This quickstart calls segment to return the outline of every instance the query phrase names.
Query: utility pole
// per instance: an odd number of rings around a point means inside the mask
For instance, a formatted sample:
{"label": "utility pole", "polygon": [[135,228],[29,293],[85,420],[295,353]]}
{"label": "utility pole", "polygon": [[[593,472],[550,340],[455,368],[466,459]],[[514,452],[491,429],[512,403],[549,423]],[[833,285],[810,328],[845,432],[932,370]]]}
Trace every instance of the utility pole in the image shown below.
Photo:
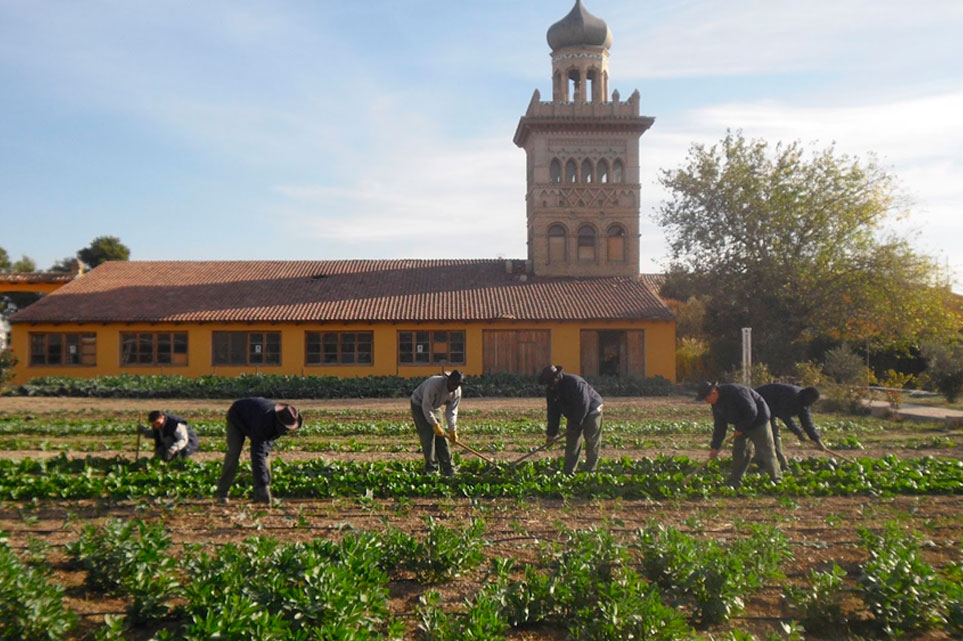
{"label": "utility pole", "polygon": [[742,359],[743,383],[748,386],[751,386],[751,369],[752,365],[751,344],[751,327],[746,327],[741,329],[742,335]]}

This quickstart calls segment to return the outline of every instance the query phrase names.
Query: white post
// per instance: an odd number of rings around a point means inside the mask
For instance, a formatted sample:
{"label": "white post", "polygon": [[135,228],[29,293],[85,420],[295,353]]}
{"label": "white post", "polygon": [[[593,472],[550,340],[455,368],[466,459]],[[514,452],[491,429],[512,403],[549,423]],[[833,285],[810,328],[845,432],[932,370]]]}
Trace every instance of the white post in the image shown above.
{"label": "white post", "polygon": [[751,346],[751,327],[742,328],[742,357],[743,383],[748,386],[751,386],[751,369],[752,365]]}

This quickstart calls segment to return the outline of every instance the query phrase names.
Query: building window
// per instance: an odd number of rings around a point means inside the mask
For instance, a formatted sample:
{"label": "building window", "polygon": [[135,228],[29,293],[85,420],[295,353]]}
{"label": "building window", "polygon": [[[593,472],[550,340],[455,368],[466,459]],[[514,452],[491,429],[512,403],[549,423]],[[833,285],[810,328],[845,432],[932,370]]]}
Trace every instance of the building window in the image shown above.
{"label": "building window", "polygon": [[565,182],[570,183],[577,183],[577,167],[576,163],[574,159],[569,159],[566,164],[565,169]]}
{"label": "building window", "polygon": [[624,179],[624,172],[623,165],[621,160],[616,159],[613,164],[613,183],[623,183]]}
{"label": "building window", "polygon": [[306,332],[306,365],[331,365],[346,364],[373,365],[373,332]]}
{"label": "building window", "polygon": [[280,332],[218,332],[214,331],[213,336],[213,365],[280,365],[281,361],[280,352]]}
{"label": "building window", "polygon": [[577,252],[578,260],[587,262],[596,260],[596,232],[592,227],[585,225],[578,230],[577,247]]}
{"label": "building window", "polygon": [[398,333],[399,356],[398,360],[399,364],[415,365],[426,364],[465,364],[465,331],[444,331],[402,331]]}
{"label": "building window", "polygon": [[597,174],[598,182],[604,184],[609,182],[609,175],[608,164],[605,159],[601,159],[598,163],[597,168]]}
{"label": "building window", "polygon": [[592,164],[590,160],[584,159],[581,165],[581,179],[582,183],[590,183],[594,182],[594,175]]}
{"label": "building window", "polygon": [[188,340],[186,332],[178,332],[174,333],[165,332],[161,333],[121,333],[121,365],[187,365],[187,346]]}
{"label": "building window", "polygon": [[30,362],[32,366],[96,366],[96,335],[92,333],[30,333],[30,340],[31,349]]}
{"label": "building window", "polygon": [[556,224],[549,227],[548,234],[548,259],[549,263],[554,263],[565,262],[566,258],[566,230],[562,225]]}
{"label": "building window", "polygon": [[550,183],[560,183],[562,171],[561,162],[556,158],[551,161],[550,166]]}
{"label": "building window", "polygon": [[607,232],[607,254],[609,262],[624,262],[625,258],[624,250],[625,248],[625,231],[621,225],[611,225]]}

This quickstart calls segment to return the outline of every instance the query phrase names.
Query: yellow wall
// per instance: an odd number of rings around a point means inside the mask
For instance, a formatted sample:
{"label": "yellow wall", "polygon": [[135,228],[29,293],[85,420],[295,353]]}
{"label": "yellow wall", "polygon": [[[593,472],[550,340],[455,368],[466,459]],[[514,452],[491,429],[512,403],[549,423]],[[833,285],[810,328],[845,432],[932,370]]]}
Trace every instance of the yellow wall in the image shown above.
{"label": "yellow wall", "polygon": [[[584,329],[644,329],[646,333],[645,350],[647,376],[660,375],[675,382],[675,321],[612,322],[566,322],[544,323],[512,322],[472,323],[316,323],[154,324],[13,324],[11,346],[20,361],[15,371],[14,383],[22,383],[39,376],[61,376],[88,377],[125,374],[164,374],[194,377],[205,375],[233,376],[245,372],[271,374],[355,377],[374,375],[399,375],[405,377],[422,377],[440,372],[439,365],[411,366],[397,364],[397,335],[398,331],[441,330],[464,330],[466,334],[466,365],[451,365],[470,375],[482,374],[483,365],[482,331],[489,329],[547,329],[551,331],[552,364],[562,364],[567,372],[578,373],[580,366],[580,331]],[[212,366],[212,335],[216,331],[281,332],[281,366]],[[351,365],[305,365],[305,335],[306,331],[372,331],[373,337],[374,362],[371,366]],[[120,334],[128,332],[188,332],[188,366],[172,366],[120,365]],[[96,366],[29,366],[29,336],[30,332],[96,333]]]}

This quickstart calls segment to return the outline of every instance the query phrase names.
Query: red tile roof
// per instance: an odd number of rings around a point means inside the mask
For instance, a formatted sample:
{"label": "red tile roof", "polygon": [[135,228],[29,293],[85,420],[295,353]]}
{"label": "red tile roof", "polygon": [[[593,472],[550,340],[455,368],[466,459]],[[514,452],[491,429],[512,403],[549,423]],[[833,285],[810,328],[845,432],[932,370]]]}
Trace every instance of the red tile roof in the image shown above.
{"label": "red tile roof", "polygon": [[643,280],[624,277],[596,278],[542,278],[524,275],[524,261],[488,260],[350,260],[324,261],[109,261],[12,316],[11,322],[206,322],[257,321],[470,321],[506,319],[529,320],[586,320],[673,319],[672,313]]}

